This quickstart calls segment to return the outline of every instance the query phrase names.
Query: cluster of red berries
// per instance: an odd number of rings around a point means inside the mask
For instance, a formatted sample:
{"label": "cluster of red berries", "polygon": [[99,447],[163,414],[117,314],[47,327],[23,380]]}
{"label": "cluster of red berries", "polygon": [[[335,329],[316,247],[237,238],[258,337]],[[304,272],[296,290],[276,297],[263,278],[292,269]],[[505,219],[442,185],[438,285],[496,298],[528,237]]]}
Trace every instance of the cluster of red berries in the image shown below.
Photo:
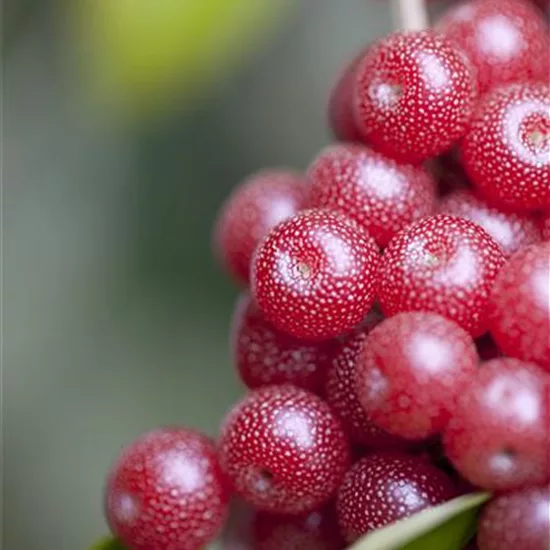
{"label": "cluster of red berries", "polygon": [[222,210],[214,232],[217,251],[228,272],[249,289],[238,299],[232,324],[231,343],[236,370],[250,392],[226,415],[216,443],[192,430],[179,428],[151,431],[126,448],[111,470],[106,489],[106,513],[113,532],[132,550],[198,550],[219,534],[226,519],[230,494],[238,499],[237,511],[223,538],[227,550],[341,550],[365,534],[477,487],[495,492],[495,497],[482,513],[477,540],[480,550],[544,550],[549,547],[550,307],[550,109],[548,29],[540,11],[526,0],[472,0],[452,8],[431,31],[397,32],[362,50],[342,75],[329,101],[329,120],[338,142],[319,153],[305,174],[279,168],[254,175],[235,190]]}

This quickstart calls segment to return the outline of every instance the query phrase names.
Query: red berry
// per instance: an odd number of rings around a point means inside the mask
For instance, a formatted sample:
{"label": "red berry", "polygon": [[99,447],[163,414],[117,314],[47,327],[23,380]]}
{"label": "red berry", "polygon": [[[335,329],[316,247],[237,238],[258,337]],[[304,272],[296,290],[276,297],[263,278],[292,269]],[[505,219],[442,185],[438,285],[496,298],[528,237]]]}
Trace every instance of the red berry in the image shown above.
{"label": "red berry", "polygon": [[548,40],[546,27],[541,13],[526,1],[520,0],[471,0],[451,8],[435,27],[463,50],[476,68],[481,93],[499,85],[536,79],[547,81],[550,69],[549,60],[550,46]]}
{"label": "red berry", "polygon": [[477,92],[474,74],[466,58],[445,39],[429,31],[392,34],[371,47],[358,68],[354,93],[357,123],[367,141],[382,153],[397,160],[416,163],[446,151],[464,134],[471,117]]}
{"label": "red berry", "polygon": [[515,210],[530,210],[548,207],[550,200],[550,88],[544,84],[516,84],[494,90],[482,99],[479,103],[470,128],[462,143],[462,155],[465,168],[474,184],[489,202],[498,207]]}
{"label": "red berry", "polygon": [[260,240],[278,223],[294,215],[305,206],[307,191],[304,176],[289,170],[277,169],[279,170],[266,170],[253,175],[248,178],[232,192],[220,212],[214,231],[214,239],[216,252],[221,262],[237,281],[247,284],[249,280],[250,264],[253,253]]}
{"label": "red berry", "polygon": [[267,385],[289,383],[320,394],[324,387],[326,370],[330,363],[335,346],[333,341],[310,343],[297,339],[280,331],[267,321],[247,292],[239,300],[233,317],[231,339],[234,358],[240,377],[247,387],[253,389]]}
{"label": "red berry", "polygon": [[478,540],[479,550],[547,550],[550,546],[550,490],[548,486],[543,488],[533,488],[499,496],[487,505],[482,514],[479,526]]}
{"label": "red berry", "polygon": [[288,385],[266,387],[251,392],[233,408],[223,423],[219,443],[221,464],[239,496],[263,511],[282,514],[299,514],[314,510],[329,500],[336,491],[349,464],[350,458],[348,444],[340,423],[322,400],[310,392]]}
{"label": "red berry", "polygon": [[541,235],[534,218],[525,215],[508,212],[503,212],[489,205],[469,190],[458,190],[443,198],[440,203],[440,212],[469,219],[482,227],[497,243],[507,257],[523,247],[541,240]]}
{"label": "red berry", "polygon": [[550,241],[550,212],[547,213],[542,215],[541,219],[540,220],[540,228],[542,236],[542,239],[546,241]]}
{"label": "red berry", "polygon": [[454,322],[432,313],[411,312],[400,314],[385,320],[369,333],[357,360],[356,386],[359,399],[368,416],[380,427],[395,435],[410,439],[425,439],[441,432],[449,420],[457,398],[474,376],[478,365],[478,358],[474,342],[468,333]]}
{"label": "red berry", "polygon": [[373,239],[353,222],[338,214],[323,210],[307,210],[280,224],[272,230],[257,250],[253,260],[252,287],[255,299],[266,318],[281,330],[298,338],[317,340],[331,338],[349,330],[359,323],[372,306],[379,260],[378,249]]}
{"label": "red berry", "polygon": [[535,362],[550,371],[550,264],[550,242],[537,243],[521,250],[510,259],[500,272],[493,287],[489,308],[491,334],[505,354],[524,360]]}
{"label": "red berry", "polygon": [[451,480],[441,471],[424,459],[410,455],[392,452],[376,452],[357,462],[347,473],[338,493],[337,502],[337,511],[341,532],[350,544],[363,535],[414,514],[426,508],[437,505],[454,497],[455,493]]}
{"label": "red berry", "polygon": [[474,336],[479,336],[487,330],[486,312],[490,291],[499,270],[504,262],[504,255],[492,238],[479,226],[465,219],[441,214],[421,220],[402,231],[390,242],[383,255],[379,274],[378,297],[383,311],[388,317],[406,311],[431,311],[455,321]]}
{"label": "red berry", "polygon": [[323,150],[310,167],[307,175],[312,183],[310,191],[310,205],[319,208],[326,208],[340,212],[352,218],[369,232],[380,246],[385,246],[396,233],[414,221],[432,213],[434,209],[436,184],[423,168],[400,164],[361,145],[347,144],[337,144]]}
{"label": "red berry", "polygon": [[548,375],[535,365],[508,358],[499,358],[483,364],[476,377],[459,398],[451,419],[444,433],[445,453],[462,476],[475,485],[488,489],[507,490],[543,483],[547,480],[550,473],[548,461],[548,416],[549,382]]}
{"label": "red berry", "polygon": [[215,447],[208,438],[192,430],[181,428],[163,428],[144,434],[124,450],[112,468],[107,481],[105,492],[106,517],[112,530],[124,543],[134,550],[199,550],[216,536],[225,520],[229,495],[217,461]]}

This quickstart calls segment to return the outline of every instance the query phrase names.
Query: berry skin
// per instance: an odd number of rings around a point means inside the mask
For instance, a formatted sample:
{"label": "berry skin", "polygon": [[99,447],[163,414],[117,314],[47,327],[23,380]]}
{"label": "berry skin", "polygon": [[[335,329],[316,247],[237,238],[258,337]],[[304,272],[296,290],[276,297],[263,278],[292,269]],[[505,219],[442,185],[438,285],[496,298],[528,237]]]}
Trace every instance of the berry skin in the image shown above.
{"label": "berry skin", "polygon": [[498,496],[484,508],[479,525],[478,542],[480,550],[547,550],[550,546],[550,488],[547,486],[543,488],[533,488]]}
{"label": "berry skin", "polygon": [[182,428],[163,428],[144,434],[124,450],[110,471],[105,490],[105,507],[107,520],[114,534],[133,550],[198,550],[215,538],[226,518],[229,493],[217,460],[214,444],[206,437],[195,431]]}
{"label": "berry skin", "polygon": [[429,31],[394,33],[371,47],[358,67],[354,92],[356,121],[367,142],[380,152],[399,161],[417,163],[446,151],[464,134],[471,117],[477,95],[477,87],[474,74],[467,59],[446,39]]}
{"label": "berry skin", "polygon": [[304,207],[307,195],[307,187],[304,176],[291,170],[273,169],[256,173],[248,178],[232,192],[220,211],[214,231],[214,244],[216,253],[221,263],[232,276],[239,282],[246,285],[249,281],[250,264],[253,253],[260,240],[278,223],[292,216]]}
{"label": "berry skin", "polygon": [[441,471],[422,458],[395,452],[378,452],[367,456],[355,464],[346,474],[337,496],[337,511],[341,532],[350,544],[363,535],[392,523],[410,516],[426,508],[440,504],[455,497],[455,491],[451,480]]}
{"label": "berry skin", "polygon": [[340,423],[322,400],[310,392],[288,385],[264,387],[251,392],[231,410],[223,424],[219,442],[221,466],[231,481],[237,494],[246,501],[261,510],[273,513],[297,515],[315,510],[327,502],[336,491],[350,462],[350,454],[347,441]]}
{"label": "berry skin", "polygon": [[432,214],[435,207],[435,197],[436,183],[423,168],[398,163],[361,145],[349,144],[337,144],[324,149],[310,166],[307,175],[312,184],[310,190],[310,206],[338,211],[354,220],[360,225],[365,228],[381,247],[385,246],[396,233],[417,219]]}
{"label": "berry skin", "polygon": [[548,207],[550,202],[550,88],[546,84],[536,83],[532,84],[515,84],[494,90],[482,99],[479,103],[470,128],[463,140],[461,150],[464,166],[473,183],[490,203],[502,209],[518,211],[525,211]]}
{"label": "berry skin", "polygon": [[334,341],[314,343],[299,340],[280,331],[267,321],[249,294],[245,293],[239,298],[233,317],[231,336],[231,345],[236,366],[241,379],[248,388],[253,389],[268,385],[288,383],[320,394],[324,388],[326,370],[331,361],[332,355],[336,346]]}
{"label": "berry skin", "polygon": [[545,483],[550,475],[547,452],[548,446],[548,416],[549,382],[548,375],[535,365],[508,358],[498,358],[483,364],[476,377],[459,398],[451,419],[445,431],[443,440],[446,455],[461,475],[475,485],[487,489],[508,490]]}
{"label": "berry skin", "polygon": [[483,93],[499,85],[532,80],[547,80],[550,69],[549,60],[550,46],[548,40],[546,26],[540,12],[525,0],[472,0],[458,5],[450,9],[435,28],[463,50],[476,68],[480,92]]}
{"label": "berry skin", "polygon": [[550,264],[550,242],[537,243],[521,250],[512,257],[503,268],[496,279],[491,295],[489,306],[489,323],[491,334],[504,354],[527,361],[535,362],[550,371]]}
{"label": "berry skin", "polygon": [[423,312],[400,313],[385,320],[371,331],[365,341],[357,359],[356,378],[356,390],[362,405],[367,414],[377,425],[391,433],[403,438],[420,440],[436,435],[441,432],[449,420],[457,398],[475,375],[478,365],[478,358],[474,342],[468,333],[455,323],[436,314]]}
{"label": "berry skin", "polygon": [[540,221],[540,226],[542,237],[544,241],[550,241],[550,213],[545,213],[542,217]]}
{"label": "berry skin", "polygon": [[257,250],[253,260],[252,281],[253,295],[266,318],[282,331],[299,338],[313,340],[327,339],[341,334],[351,329],[361,321],[373,304],[379,257],[378,249],[374,240],[355,223],[341,215],[324,210],[311,210],[305,211],[282,223],[272,230]]}
{"label": "berry skin", "polygon": [[384,250],[379,273],[378,298],[383,312],[388,317],[404,311],[427,311],[437,313],[459,324],[475,337],[479,336],[487,330],[486,311],[490,292],[495,279],[505,260],[501,249],[488,234],[476,224],[461,218],[441,214],[418,221],[399,233]]}

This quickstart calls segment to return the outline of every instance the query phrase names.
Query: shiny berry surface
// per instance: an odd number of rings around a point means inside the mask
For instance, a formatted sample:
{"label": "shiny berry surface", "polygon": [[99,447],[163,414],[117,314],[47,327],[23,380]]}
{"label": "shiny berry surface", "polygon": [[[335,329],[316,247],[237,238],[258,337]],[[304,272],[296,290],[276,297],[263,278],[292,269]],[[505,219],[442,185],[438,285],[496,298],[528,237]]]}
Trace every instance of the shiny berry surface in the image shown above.
{"label": "shiny berry surface", "polygon": [[437,505],[454,497],[455,493],[451,480],[441,471],[422,458],[395,452],[378,452],[367,456],[358,462],[347,472],[337,497],[337,511],[341,532],[349,543],[353,542],[363,535],[409,516],[431,506]]}
{"label": "shiny berry surface", "polygon": [[273,169],[260,172],[251,176],[234,189],[221,209],[214,231],[214,244],[216,253],[222,265],[240,283],[247,284],[249,280],[250,264],[253,253],[260,240],[278,223],[296,214],[305,204],[307,187],[303,176],[297,172]]}
{"label": "shiny berry surface", "polygon": [[464,134],[472,114],[477,94],[477,84],[469,63],[459,51],[444,38],[429,31],[395,33],[372,45],[358,67],[354,94],[357,124],[367,141],[378,151],[397,160],[415,163],[444,152]]}
{"label": "shiny berry surface", "polygon": [[480,90],[484,92],[500,85],[531,80],[548,80],[550,69],[549,61],[550,49],[546,25],[540,12],[527,0],[473,0],[451,7],[435,28],[463,50],[476,68]]}
{"label": "shiny berry surface", "polygon": [[230,411],[222,426],[219,442],[221,466],[232,483],[237,494],[258,509],[278,514],[300,514],[315,510],[329,500],[337,489],[349,464],[350,458],[348,444],[341,425],[326,404],[312,393],[287,385],[266,387],[251,392]]}
{"label": "shiny berry surface", "polygon": [[477,338],[487,330],[487,306],[490,292],[496,277],[505,260],[501,249],[483,229],[468,220],[441,214],[418,221],[399,233],[390,243],[384,252],[381,263],[378,288],[378,299],[384,313],[388,316],[407,311],[427,311],[439,314],[456,322]]}
{"label": "shiny berry surface", "polygon": [[509,490],[543,483],[547,481],[550,473],[548,458],[548,415],[549,383],[548,374],[535,365],[510,358],[498,358],[483,364],[474,380],[459,398],[451,419],[444,433],[445,453],[462,476],[475,485],[486,489]]}
{"label": "shiny berry surface", "polygon": [[436,314],[423,312],[400,313],[385,320],[372,330],[367,337],[357,360],[356,377],[356,390],[360,401],[367,414],[377,425],[393,434],[410,439],[425,439],[441,432],[449,420],[457,398],[475,375],[478,365],[478,358],[474,342],[469,334],[455,323]]}
{"label": "shiny berry surface", "polygon": [[324,208],[338,211],[352,218],[369,232],[379,246],[385,246],[396,233],[417,219],[432,214],[435,207],[435,197],[436,183],[423,168],[398,163],[361,145],[345,144],[335,144],[322,151],[309,168],[307,175],[311,183],[309,203],[311,207]]}
{"label": "shiny berry surface", "polygon": [[114,534],[133,550],[198,550],[215,538],[225,520],[229,495],[224,478],[218,465],[214,444],[206,437],[194,431],[180,428],[163,428],[145,434],[124,449],[110,471],[105,490],[105,509],[108,522]]}
{"label": "shiny berry surface", "polygon": [[379,253],[375,241],[357,225],[341,215],[329,211],[312,209],[305,211],[282,223],[272,230],[257,250],[253,260],[252,287],[254,298],[267,319],[281,330],[298,338],[322,340],[341,334],[357,325],[371,308],[373,302],[379,262]]}
{"label": "shiny berry surface", "polygon": [[545,84],[517,84],[499,88],[485,96],[479,103],[470,128],[460,147],[465,168],[473,183],[490,203],[498,207],[511,210],[530,210],[549,207],[550,201],[550,87]]}

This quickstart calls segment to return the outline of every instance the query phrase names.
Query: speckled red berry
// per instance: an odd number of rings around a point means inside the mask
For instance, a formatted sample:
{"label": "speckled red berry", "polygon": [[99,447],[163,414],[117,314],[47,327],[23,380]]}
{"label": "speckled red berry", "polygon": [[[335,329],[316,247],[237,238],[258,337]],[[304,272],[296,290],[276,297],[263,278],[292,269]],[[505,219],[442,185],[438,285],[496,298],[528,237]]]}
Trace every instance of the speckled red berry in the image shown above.
{"label": "speckled red berry", "polygon": [[536,79],[547,80],[550,73],[549,55],[550,51],[546,26],[540,12],[527,1],[521,0],[471,0],[452,7],[438,23],[435,28],[460,47],[466,54],[476,68],[480,90],[484,92],[499,85]]}
{"label": "speckled red berry", "polygon": [[378,288],[378,298],[383,311],[388,317],[406,311],[431,311],[455,321],[475,337],[487,331],[487,306],[490,292],[496,277],[505,260],[501,249],[482,228],[468,220],[441,214],[418,221],[399,233],[390,243],[384,252],[381,263]]}
{"label": "speckled red berry", "polygon": [[471,117],[477,94],[477,86],[474,73],[464,55],[444,38],[428,31],[392,34],[372,46],[358,67],[354,95],[357,123],[366,140],[378,151],[397,160],[416,163],[446,151],[464,134]]}
{"label": "speckled red berry", "polygon": [[515,84],[496,89],[483,98],[479,103],[471,125],[461,145],[462,155],[465,168],[473,183],[488,201],[498,207],[514,210],[530,210],[549,207],[550,201],[550,89],[547,84]]}
{"label": "speckled red berry", "polygon": [[249,177],[232,192],[220,211],[214,231],[214,243],[216,253],[225,269],[239,282],[247,284],[249,279],[251,257],[260,240],[278,223],[292,216],[304,207],[307,191],[304,177],[300,174],[286,169],[274,169],[260,172]]}
{"label": "speckled red berry", "polygon": [[251,392],[233,408],[223,423],[219,441],[221,466],[232,483],[237,494],[251,504],[264,511],[282,514],[299,514],[314,510],[329,500],[337,489],[349,464],[350,458],[348,443],[341,425],[325,402],[310,392],[288,385],[266,387]]}
{"label": "speckled red berry", "polygon": [[418,312],[400,313],[385,320],[370,332],[365,341],[357,360],[356,377],[356,390],[360,401],[367,414],[377,425],[395,435],[410,439],[425,439],[440,433],[449,420],[458,396],[470,382],[478,368],[478,358],[474,342],[469,334],[457,324],[434,313]]}
{"label": "speckled red berry", "polygon": [[363,535],[414,514],[426,508],[440,504],[455,497],[455,491],[451,480],[441,471],[424,459],[410,455],[393,452],[376,452],[358,461],[347,473],[337,495],[337,514],[342,533],[348,542],[353,542]]}
{"label": "speckled red berry", "polygon": [[504,354],[524,360],[535,362],[550,371],[550,242],[544,242],[532,245],[519,251],[508,261],[499,274],[492,290],[489,308],[491,334]]}
{"label": "speckled red berry", "polygon": [[479,526],[478,540],[479,550],[547,550],[550,546],[550,487],[544,487],[527,489],[499,496],[489,503],[483,511]]}
{"label": "speckled red berry", "polygon": [[281,330],[298,338],[316,340],[327,339],[348,331],[360,322],[372,306],[379,261],[378,249],[374,240],[363,230],[352,221],[339,214],[324,210],[312,209],[301,213],[275,227],[258,248],[253,259],[252,282],[253,295],[266,318]]}
{"label": "speckled red berry", "polygon": [[214,445],[208,438],[192,430],[181,428],[163,428],[144,434],[124,450],[110,471],[105,490],[105,505],[107,520],[114,534],[133,550],[199,550],[216,536],[225,520],[229,495],[224,478],[218,464]]}
{"label": "speckled red berry", "polygon": [[549,478],[548,435],[549,379],[546,373],[533,364],[509,358],[498,358],[483,364],[476,377],[459,398],[451,419],[444,433],[445,453],[462,476],[477,486],[489,489],[508,490],[544,483]]}
{"label": "speckled red berry", "polygon": [[334,210],[350,217],[367,230],[380,246],[385,246],[396,233],[417,219],[432,214],[435,207],[436,183],[423,168],[398,163],[361,145],[351,144],[335,144],[322,151],[309,168],[307,175],[311,182],[309,206]]}

